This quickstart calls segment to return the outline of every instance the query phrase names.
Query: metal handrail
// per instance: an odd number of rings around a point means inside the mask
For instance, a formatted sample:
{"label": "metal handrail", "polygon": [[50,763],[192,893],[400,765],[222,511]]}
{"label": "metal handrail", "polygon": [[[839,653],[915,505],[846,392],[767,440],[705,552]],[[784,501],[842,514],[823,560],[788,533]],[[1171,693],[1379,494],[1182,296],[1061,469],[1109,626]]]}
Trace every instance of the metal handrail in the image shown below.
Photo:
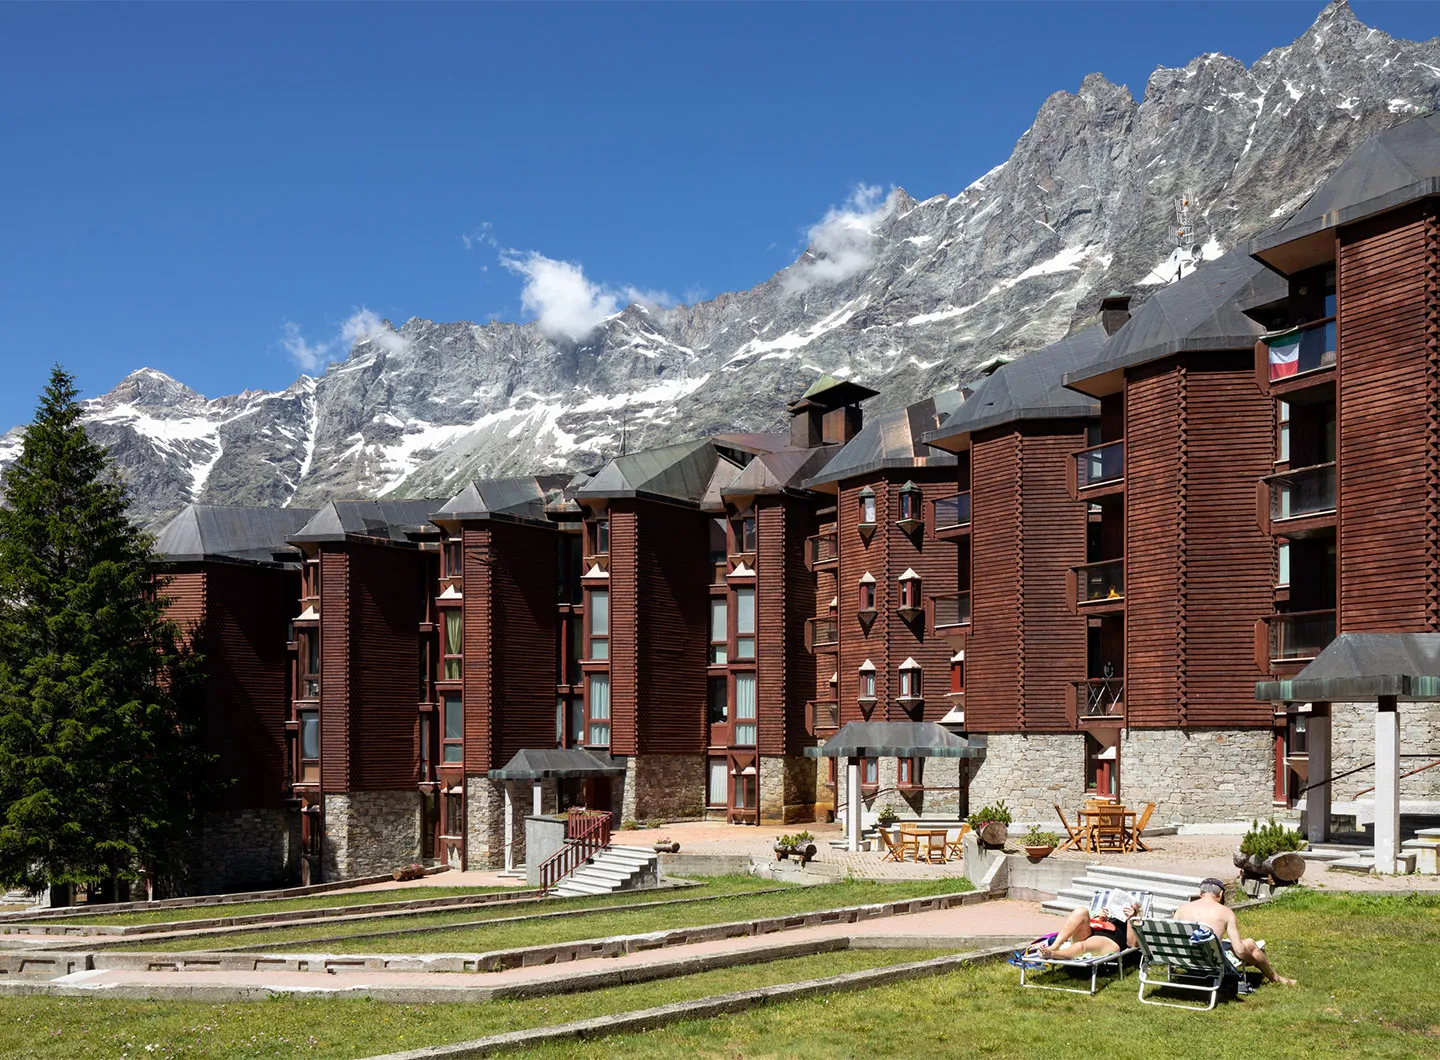
{"label": "metal handrail", "polygon": [[812,570],[820,564],[838,561],[838,536],[836,531],[826,531],[811,536],[806,539],[807,548],[806,552],[807,564]]}
{"label": "metal handrail", "polygon": [[935,499],[932,503],[936,531],[961,528],[971,524],[971,501],[969,491],[962,491],[953,495]]}
{"label": "metal handrail", "polygon": [[1083,687],[1085,691],[1084,717],[1122,717],[1124,713],[1124,679],[1120,677],[1098,677],[1074,682],[1077,689]]}
{"label": "metal handrail", "polygon": [[541,892],[546,892],[570,875],[597,853],[610,845],[611,814],[607,812],[572,808],[568,814],[565,843],[559,851],[540,864],[539,880]]}

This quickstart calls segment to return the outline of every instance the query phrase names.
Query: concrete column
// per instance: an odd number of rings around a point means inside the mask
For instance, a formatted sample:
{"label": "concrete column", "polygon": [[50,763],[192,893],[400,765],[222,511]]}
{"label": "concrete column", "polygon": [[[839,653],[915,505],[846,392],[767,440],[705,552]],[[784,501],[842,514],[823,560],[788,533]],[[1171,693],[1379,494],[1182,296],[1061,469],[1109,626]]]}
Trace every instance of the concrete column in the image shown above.
{"label": "concrete column", "polygon": [[1313,844],[1327,842],[1330,837],[1329,827],[1332,792],[1328,779],[1331,773],[1331,720],[1329,704],[1315,703],[1307,719],[1306,726],[1308,754],[1307,785],[1322,781],[1326,782],[1310,789],[1305,794],[1306,826],[1307,839]]}
{"label": "concrete column", "polygon": [[860,793],[860,759],[851,756],[848,760],[847,771],[847,847],[850,852],[858,852],[861,827],[860,819],[863,805]]}
{"label": "concrete column", "polygon": [[537,779],[533,782],[532,793],[532,815],[538,816],[542,814],[542,781]]}
{"label": "concrete column", "polygon": [[512,795],[512,782],[506,781],[504,785],[504,870],[508,872],[513,871],[514,822]]}
{"label": "concrete column", "polygon": [[1393,875],[1396,871],[1396,857],[1399,847],[1399,719],[1397,698],[1392,696],[1383,696],[1379,698],[1376,715],[1374,819],[1375,872]]}

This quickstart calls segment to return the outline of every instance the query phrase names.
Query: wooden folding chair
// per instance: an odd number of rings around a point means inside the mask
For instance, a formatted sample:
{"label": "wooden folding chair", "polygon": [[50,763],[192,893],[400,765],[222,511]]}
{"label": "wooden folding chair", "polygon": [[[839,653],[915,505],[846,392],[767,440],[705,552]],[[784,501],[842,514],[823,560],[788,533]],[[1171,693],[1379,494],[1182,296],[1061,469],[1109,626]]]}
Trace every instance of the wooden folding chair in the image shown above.
{"label": "wooden folding chair", "polygon": [[884,848],[883,861],[904,862],[904,852],[902,844],[892,835],[891,831],[884,828],[877,829]]}
{"label": "wooden folding chair", "polygon": [[946,851],[948,856],[952,857],[963,858],[964,853],[963,842],[964,836],[972,830],[968,823],[963,823],[955,832],[955,838],[952,840],[948,838],[950,834],[947,830],[947,838]]}
{"label": "wooden folding chair", "polygon": [[1093,842],[1092,849],[1107,849],[1125,852],[1127,848],[1127,840],[1123,807],[1117,806],[1113,808],[1103,808],[1095,812],[1095,823],[1091,830]]}
{"label": "wooden folding chair", "polygon": [[900,825],[899,834],[899,842],[901,849],[901,860],[903,861],[906,852],[910,852],[915,861],[919,862],[919,837],[917,828],[914,822],[904,822]]}
{"label": "wooden folding chair", "polygon": [[[933,829],[925,831],[926,844],[924,858],[928,863],[937,863],[942,864],[946,862],[947,832],[942,829]],[[917,861],[920,860],[917,835]]]}
{"label": "wooden folding chair", "polygon": [[1129,835],[1129,848],[1130,852],[1142,851],[1149,852],[1150,848],[1144,844],[1141,837],[1146,826],[1157,805],[1155,802],[1148,802]]}
{"label": "wooden folding chair", "polygon": [[1086,832],[1077,816],[1077,825],[1073,828],[1067,820],[1059,803],[1053,803],[1054,807],[1066,831],[1068,839],[1060,845],[1060,850],[1079,849],[1086,839]]}

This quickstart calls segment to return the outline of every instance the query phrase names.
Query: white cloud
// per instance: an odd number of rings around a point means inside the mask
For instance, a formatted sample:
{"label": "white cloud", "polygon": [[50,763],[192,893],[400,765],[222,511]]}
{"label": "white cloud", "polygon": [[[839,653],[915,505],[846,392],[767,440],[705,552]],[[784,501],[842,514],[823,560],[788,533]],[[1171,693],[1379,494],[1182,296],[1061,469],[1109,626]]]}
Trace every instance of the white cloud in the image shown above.
{"label": "white cloud", "polygon": [[873,239],[879,225],[895,209],[896,189],[883,196],[880,186],[860,184],[842,206],[830,208],[821,220],[808,230],[809,248],[805,257],[780,275],[781,288],[788,294],[800,293],[819,285],[839,283],[865,270],[874,262]]}
{"label": "white cloud", "polygon": [[585,338],[605,319],[616,314],[625,304],[636,303],[651,308],[665,308],[676,304],[676,300],[665,291],[644,290],[630,286],[614,288],[592,282],[578,263],[552,259],[534,251],[524,253],[508,250],[501,253],[501,261],[509,269],[524,279],[521,300],[523,312],[534,314],[541,330],[551,337],[563,337],[576,341]]}
{"label": "white cloud", "polygon": [[462,241],[466,249],[469,250],[484,246],[498,248],[498,243],[493,233],[493,224],[489,222],[484,222],[461,235]]}
{"label": "white cloud", "polygon": [[342,323],[336,336],[330,340],[311,343],[304,337],[299,326],[290,320],[283,323],[282,344],[300,369],[308,374],[329,363],[331,353],[339,349],[348,349],[361,342],[371,342],[390,353],[398,353],[408,348],[408,341],[373,312],[362,306],[356,310]]}

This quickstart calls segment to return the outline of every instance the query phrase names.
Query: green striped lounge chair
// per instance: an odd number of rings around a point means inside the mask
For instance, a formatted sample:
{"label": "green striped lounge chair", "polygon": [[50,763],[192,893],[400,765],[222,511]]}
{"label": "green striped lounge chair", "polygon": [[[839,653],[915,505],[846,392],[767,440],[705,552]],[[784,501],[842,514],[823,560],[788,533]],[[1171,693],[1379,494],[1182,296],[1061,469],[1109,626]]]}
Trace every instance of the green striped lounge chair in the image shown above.
{"label": "green striped lounge chair", "polygon": [[[1035,953],[1037,942],[1016,955],[1012,962],[1020,968],[1020,985],[1024,987],[1094,995],[1098,988],[1098,974],[1101,968],[1113,968],[1120,979],[1124,979],[1124,961],[1139,951],[1133,947],[1123,948],[1116,953],[1095,955],[1077,959],[1042,958]],[[1028,981],[1029,977],[1056,968],[1072,968],[1090,972],[1089,989]],[[1108,905],[1111,893],[1108,888],[1093,893],[1090,904],[1091,917],[1100,915]],[[1134,892],[1140,904],[1139,917],[1146,917],[1150,915],[1153,896],[1147,892]]]}
{"label": "green striped lounge chair", "polygon": [[[1192,941],[1192,935],[1204,926],[1196,922],[1150,919],[1138,919],[1133,922],[1141,953],[1138,998],[1141,1003],[1202,1011],[1215,1008],[1225,977],[1239,974],[1234,960],[1222,947],[1220,939],[1210,931],[1204,941]],[[1162,1001],[1146,997],[1146,986],[1165,987],[1208,995],[1207,1005]],[[1156,972],[1163,968],[1165,977],[1157,977]]]}

